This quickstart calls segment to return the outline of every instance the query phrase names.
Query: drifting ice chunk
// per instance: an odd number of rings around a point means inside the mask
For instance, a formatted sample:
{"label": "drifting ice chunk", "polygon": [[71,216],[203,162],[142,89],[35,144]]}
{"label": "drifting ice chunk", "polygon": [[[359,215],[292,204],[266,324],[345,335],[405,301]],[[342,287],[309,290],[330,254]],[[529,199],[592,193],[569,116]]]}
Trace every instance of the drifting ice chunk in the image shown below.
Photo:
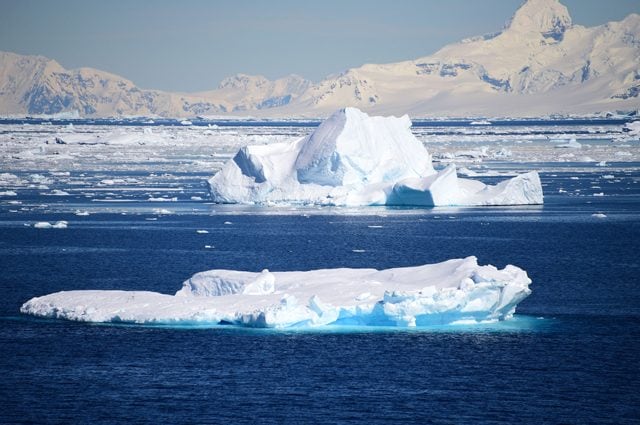
{"label": "drifting ice chunk", "polygon": [[77,291],[61,292],[31,299],[21,307],[21,312],[38,316],[90,322],[118,322],[172,324],[210,324],[229,323],[242,326],[263,327],[298,327],[328,325],[361,325],[420,326],[504,320],[512,316],[518,303],[530,294],[530,280],[525,271],[510,265],[501,270],[491,266],[478,266],[475,256],[430,265],[382,270],[368,269],[331,269],[300,272],[271,272],[265,269],[260,273],[225,270],[212,270],[196,274],[186,281],[175,296],[142,291]]}
{"label": "drifting ice chunk", "polygon": [[38,222],[33,225],[34,228],[47,229],[51,228],[58,229],[66,229],[68,225],[68,221],[58,221],[53,224],[48,222]]}
{"label": "drifting ice chunk", "polygon": [[628,135],[633,136],[640,136],[640,119],[639,121],[635,121],[627,123],[623,128],[623,131],[628,133]]}
{"label": "drifting ice chunk", "polygon": [[582,144],[581,144],[574,139],[569,139],[571,140],[558,140],[558,142],[561,142],[554,147],[558,148],[578,149],[582,148]]}
{"label": "drifting ice chunk", "polygon": [[532,172],[516,178],[510,185],[505,182],[497,186],[487,186],[477,181],[459,178],[453,165],[438,172],[432,167],[431,157],[421,142],[410,132],[411,122],[408,117],[371,117],[355,108],[347,108],[338,111],[325,121],[310,135],[295,142],[243,147],[209,182],[213,202],[222,203],[291,203],[358,206],[365,205],[416,205],[420,206],[541,204],[543,200],[541,185],[537,173]]}

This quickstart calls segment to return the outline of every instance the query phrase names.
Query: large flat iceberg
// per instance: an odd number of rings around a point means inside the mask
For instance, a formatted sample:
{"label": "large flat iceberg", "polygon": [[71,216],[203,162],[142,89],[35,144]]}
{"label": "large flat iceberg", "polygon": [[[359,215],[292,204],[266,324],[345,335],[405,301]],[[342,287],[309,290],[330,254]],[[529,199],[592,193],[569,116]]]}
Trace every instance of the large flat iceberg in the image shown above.
{"label": "large flat iceberg", "polygon": [[310,327],[326,325],[401,326],[428,326],[505,320],[511,318],[518,303],[531,293],[529,286],[531,281],[523,269],[510,265],[501,270],[489,265],[480,267],[475,256],[428,265],[381,270],[345,268],[289,272],[271,272],[267,270],[258,273],[227,270],[212,270],[198,273],[187,280],[175,295],[141,291],[103,291],[97,290],[65,291],[31,299],[21,307],[21,312],[37,316],[87,322],[116,322],[146,324],[201,325],[228,324],[252,327]]}
{"label": "large flat iceberg", "polygon": [[538,172],[525,173],[494,186],[488,186],[476,180],[459,178],[453,164],[437,172],[433,167],[431,157],[425,147],[410,131],[411,123],[409,117],[371,117],[355,108],[346,108],[338,111],[321,124],[313,133],[295,142],[243,147],[209,182],[212,199],[219,203],[292,203],[347,206],[381,205],[433,206],[513,205],[540,204],[544,201]]}

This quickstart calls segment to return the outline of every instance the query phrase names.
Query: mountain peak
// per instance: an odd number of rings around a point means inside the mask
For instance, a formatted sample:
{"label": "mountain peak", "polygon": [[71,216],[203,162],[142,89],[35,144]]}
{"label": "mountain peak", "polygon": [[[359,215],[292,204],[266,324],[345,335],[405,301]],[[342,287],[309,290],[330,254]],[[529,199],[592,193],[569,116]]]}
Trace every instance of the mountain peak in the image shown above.
{"label": "mountain peak", "polygon": [[557,0],[527,0],[522,5],[515,13],[509,22],[506,27],[507,30],[525,33],[537,32],[542,34],[546,37],[551,37],[557,40],[562,39],[565,30],[572,26],[572,20],[567,8]]}

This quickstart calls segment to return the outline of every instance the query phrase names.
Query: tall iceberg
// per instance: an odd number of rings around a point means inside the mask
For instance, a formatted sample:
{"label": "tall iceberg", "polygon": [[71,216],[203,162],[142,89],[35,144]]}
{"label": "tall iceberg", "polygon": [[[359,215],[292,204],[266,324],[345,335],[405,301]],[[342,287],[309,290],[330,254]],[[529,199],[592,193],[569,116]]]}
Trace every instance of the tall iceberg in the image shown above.
{"label": "tall iceberg", "polygon": [[208,181],[212,198],[217,203],[291,203],[348,206],[379,205],[442,206],[503,205],[542,204],[543,196],[539,177],[536,171],[523,174],[494,186],[489,186],[475,180],[458,178],[454,164],[437,172],[433,167],[430,155],[424,146],[410,131],[411,123],[409,117],[371,117],[355,108],[345,108],[336,112],[309,135],[292,143],[279,143],[268,145],[244,147]]}
{"label": "tall iceberg", "polygon": [[332,325],[396,326],[405,327],[455,324],[505,320],[511,318],[518,303],[531,293],[529,286],[531,281],[524,270],[509,264],[501,270],[489,265],[481,267],[474,256],[435,264],[382,270],[341,268],[306,271],[274,272],[267,270],[258,273],[229,270],[211,270],[194,274],[175,295],[141,291],[105,291],[93,290],[65,291],[34,298],[23,304],[20,312],[37,316],[87,322],[191,325],[198,324],[231,324],[241,326],[278,328]]}

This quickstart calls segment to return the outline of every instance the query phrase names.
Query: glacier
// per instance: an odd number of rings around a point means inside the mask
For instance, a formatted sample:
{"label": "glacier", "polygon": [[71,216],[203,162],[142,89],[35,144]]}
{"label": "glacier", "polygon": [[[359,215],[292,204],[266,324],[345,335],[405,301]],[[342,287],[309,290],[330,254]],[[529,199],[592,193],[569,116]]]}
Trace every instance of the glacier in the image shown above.
{"label": "glacier", "polygon": [[434,170],[431,157],[426,148],[410,131],[412,123],[408,116],[388,117],[370,116],[356,108],[347,107],[334,113],[309,135],[291,143],[276,143],[268,145],[245,146],[208,181],[213,201],[219,203],[264,204],[291,203],[342,206],[388,205],[409,206],[463,206],[543,204],[542,188],[538,174],[534,171],[522,174],[494,186],[488,186],[476,180],[458,178],[454,163],[439,171]]}
{"label": "glacier", "polygon": [[530,294],[530,279],[525,271],[513,265],[500,269],[490,265],[480,266],[474,256],[434,264],[381,270],[344,268],[283,272],[250,272],[230,270],[211,270],[197,273],[183,283],[182,288],[173,295],[145,291],[85,290],[64,291],[30,299],[20,309],[22,313],[42,317],[84,322],[125,323],[155,325],[229,325],[264,328],[304,328],[330,325],[414,327],[457,324],[468,324],[507,320],[513,316],[518,303]]}

